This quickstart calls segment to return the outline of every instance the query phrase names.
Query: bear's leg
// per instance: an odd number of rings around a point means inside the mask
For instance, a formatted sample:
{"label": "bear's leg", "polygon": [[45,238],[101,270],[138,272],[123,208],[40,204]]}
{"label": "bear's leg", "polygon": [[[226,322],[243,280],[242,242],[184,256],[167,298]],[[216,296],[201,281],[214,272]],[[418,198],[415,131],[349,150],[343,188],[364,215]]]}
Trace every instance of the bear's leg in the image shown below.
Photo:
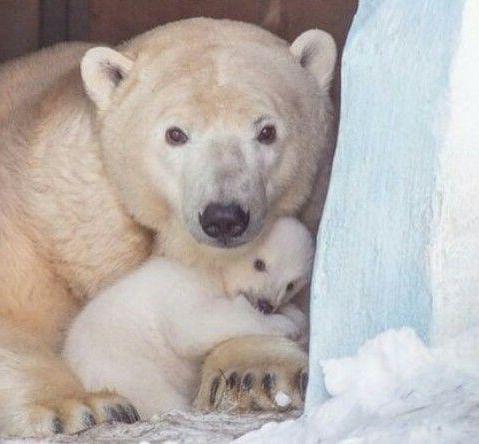
{"label": "bear's leg", "polygon": [[21,232],[2,220],[0,215],[0,436],[48,436],[59,432],[72,433],[86,429],[101,421],[114,420],[130,422],[137,418],[136,412],[125,399],[109,393],[87,394],[79,380],[56,352],[62,344],[62,333],[78,309],[66,286],[35,253],[35,247]]}
{"label": "bear's leg", "polygon": [[274,411],[280,411],[290,408],[302,408],[304,401],[308,376],[307,370],[308,362],[307,354],[294,342],[284,338],[269,336],[245,336],[226,341],[212,351],[203,364],[201,384],[194,404],[195,408],[204,411],[222,410],[235,411],[251,411],[255,410]]}
{"label": "bear's leg", "polygon": [[135,409],[124,399],[112,393],[104,392],[91,394],[84,391],[80,382],[61,359],[43,343],[32,336],[22,331],[12,322],[0,318],[0,435],[5,436],[47,436],[59,433],[74,433],[91,427],[100,422],[111,421],[133,422],[139,419]]}

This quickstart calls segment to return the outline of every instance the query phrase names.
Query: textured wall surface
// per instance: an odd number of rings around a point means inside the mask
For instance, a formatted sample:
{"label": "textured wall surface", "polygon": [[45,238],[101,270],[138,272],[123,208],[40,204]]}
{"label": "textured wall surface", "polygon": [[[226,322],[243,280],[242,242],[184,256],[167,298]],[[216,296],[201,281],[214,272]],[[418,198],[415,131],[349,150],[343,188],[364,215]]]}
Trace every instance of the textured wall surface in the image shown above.
{"label": "textured wall surface", "polygon": [[440,207],[438,213],[432,252],[433,314],[432,341],[440,343],[471,325],[479,322],[479,48],[479,0],[466,0],[464,10],[460,41],[451,69],[448,111],[448,122],[440,157],[438,194],[440,198]]}
{"label": "textured wall surface", "polygon": [[[330,188],[320,231],[313,283],[311,344],[310,353],[312,379],[308,396],[308,406],[324,397],[320,367],[320,359],[350,355],[367,339],[386,329],[407,325],[413,327],[423,339],[430,342],[436,330],[435,320],[441,318],[448,297],[456,294],[439,295],[436,275],[455,258],[445,251],[452,242],[463,253],[455,238],[461,230],[452,220],[467,210],[466,202],[449,185],[465,184],[467,180],[457,180],[462,162],[467,162],[467,154],[454,164],[443,165],[455,157],[452,151],[464,149],[450,142],[446,150],[447,134],[451,134],[451,71],[459,46],[464,0],[432,0],[410,1],[398,0],[361,0],[347,41],[342,60],[342,101],[339,135]],[[441,224],[454,230],[444,239]],[[454,208],[456,212],[445,217],[443,210]],[[464,261],[455,261],[460,269]]]}

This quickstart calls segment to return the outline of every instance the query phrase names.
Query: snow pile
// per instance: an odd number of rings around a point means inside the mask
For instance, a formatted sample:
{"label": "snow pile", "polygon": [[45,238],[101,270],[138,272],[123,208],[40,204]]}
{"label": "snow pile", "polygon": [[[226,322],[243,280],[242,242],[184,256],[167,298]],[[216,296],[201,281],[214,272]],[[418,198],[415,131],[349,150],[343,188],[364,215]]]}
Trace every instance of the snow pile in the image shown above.
{"label": "snow pile", "polygon": [[249,433],[234,442],[244,444],[273,442],[278,444],[343,443],[347,444],[374,443],[402,444],[407,443],[467,443],[476,442],[479,431],[479,326],[437,348],[428,349],[411,329],[391,330],[383,333],[363,345],[356,356],[322,362],[326,387],[332,398],[304,417],[279,423],[269,422],[259,430]]}

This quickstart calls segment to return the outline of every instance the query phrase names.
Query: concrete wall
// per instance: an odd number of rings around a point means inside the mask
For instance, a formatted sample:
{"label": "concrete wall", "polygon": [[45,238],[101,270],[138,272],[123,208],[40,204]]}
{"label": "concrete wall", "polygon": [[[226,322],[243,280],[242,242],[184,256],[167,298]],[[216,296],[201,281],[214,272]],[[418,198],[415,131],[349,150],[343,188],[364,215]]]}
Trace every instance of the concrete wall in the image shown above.
{"label": "concrete wall", "polygon": [[319,234],[312,293],[311,320],[311,381],[307,405],[315,404],[325,396],[320,369],[321,359],[351,354],[367,339],[386,329],[407,325],[413,327],[426,342],[437,342],[479,321],[479,87],[479,63],[478,0],[361,0],[343,54],[340,128],[329,193]]}

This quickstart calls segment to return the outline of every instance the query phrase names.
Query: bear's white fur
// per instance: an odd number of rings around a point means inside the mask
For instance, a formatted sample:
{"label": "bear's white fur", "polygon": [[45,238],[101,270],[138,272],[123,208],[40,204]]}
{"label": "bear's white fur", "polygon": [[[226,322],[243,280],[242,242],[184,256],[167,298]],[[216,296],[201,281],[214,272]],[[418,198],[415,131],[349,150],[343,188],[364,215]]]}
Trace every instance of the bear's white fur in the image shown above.
{"label": "bear's white fur", "polygon": [[[273,225],[271,233],[248,255],[230,263],[222,273],[210,272],[181,264],[167,258],[153,257],[138,269],[101,293],[89,303],[74,321],[66,339],[64,355],[87,389],[92,390],[114,390],[132,401],[143,418],[172,409],[189,409],[199,386],[201,363],[209,352],[225,340],[248,335],[265,335],[282,336],[297,340],[304,334],[306,326],[305,316],[289,301],[303,288],[310,276],[313,253],[313,242],[310,234],[302,224],[293,218],[281,218]],[[274,314],[263,314],[255,307],[259,298],[268,301],[274,309]],[[254,266],[259,259],[265,267],[258,270]],[[271,391],[270,398],[274,403],[275,392]]]}
{"label": "bear's white fur", "polygon": [[[90,44],[65,44],[15,61],[0,68],[0,308],[0,432],[4,435],[43,436],[62,431],[74,433],[92,425],[91,417],[98,422],[108,419],[107,412],[126,402],[106,393],[88,393],[57,353],[70,323],[84,302],[143,262],[151,252],[154,234],[181,260],[203,261],[208,267],[219,267],[247,252],[279,216],[298,215],[313,229],[319,216],[331,146],[329,134],[331,107],[328,91],[337,53],[331,37],[318,29],[302,36],[291,45],[254,25],[224,20],[192,19],[158,27],[129,41],[115,49],[102,48],[86,52]],[[298,351],[294,343],[278,348],[275,341],[262,338],[261,356],[254,338],[234,339],[208,359],[200,392],[206,397],[220,362],[227,371],[242,362],[259,371],[272,369],[286,381],[289,374],[304,366],[306,357]],[[198,223],[198,212],[211,200],[236,201],[250,210],[250,226],[232,248],[224,249],[205,236]],[[189,137],[189,144],[173,147],[165,143],[165,129],[172,125],[181,126]],[[258,143],[257,133],[266,122],[277,126],[278,140],[269,146]]]}

